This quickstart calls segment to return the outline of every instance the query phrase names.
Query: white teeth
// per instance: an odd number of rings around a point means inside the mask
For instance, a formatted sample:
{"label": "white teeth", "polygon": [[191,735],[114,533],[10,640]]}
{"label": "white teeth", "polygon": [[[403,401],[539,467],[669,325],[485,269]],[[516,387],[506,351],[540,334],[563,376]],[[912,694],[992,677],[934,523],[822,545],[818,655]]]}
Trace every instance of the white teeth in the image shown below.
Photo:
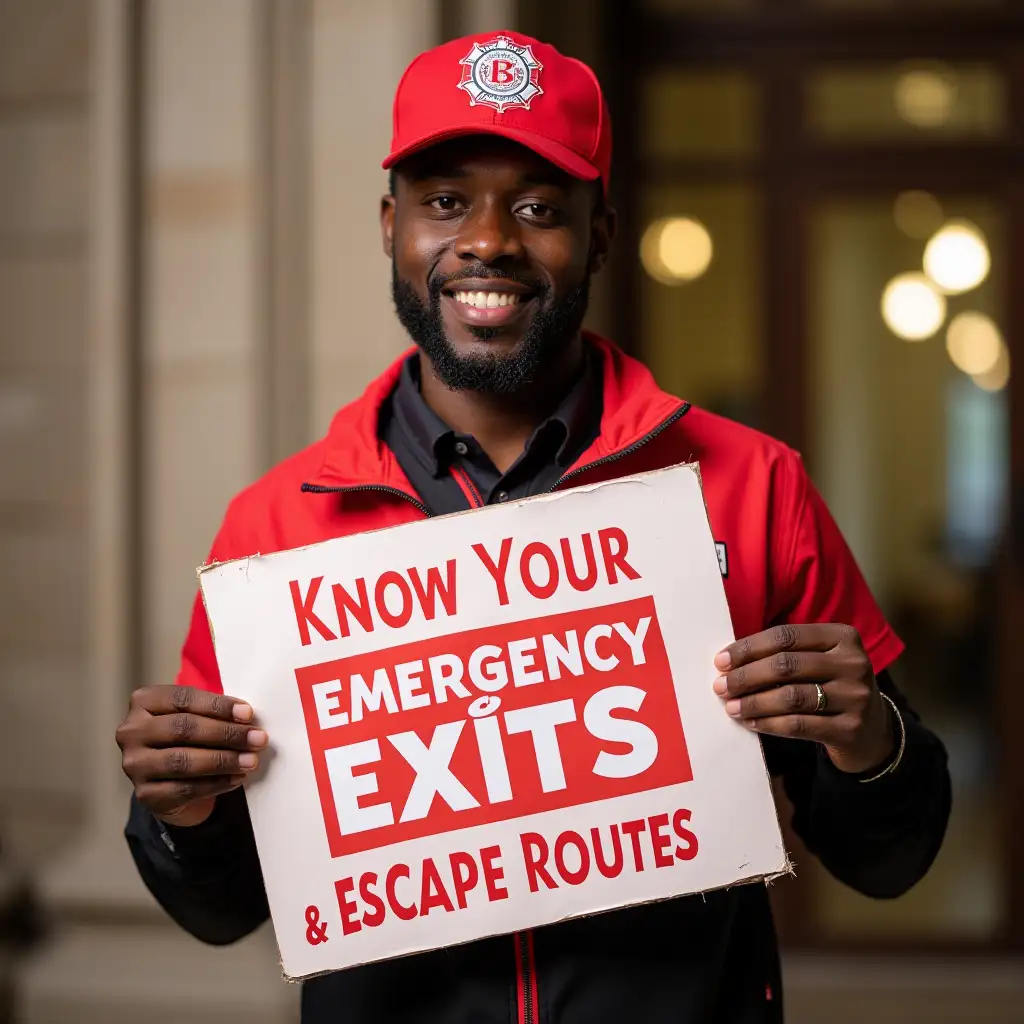
{"label": "white teeth", "polygon": [[505,293],[489,291],[455,291],[454,298],[458,301],[479,308],[495,308],[514,305],[518,303],[520,296],[516,293]]}

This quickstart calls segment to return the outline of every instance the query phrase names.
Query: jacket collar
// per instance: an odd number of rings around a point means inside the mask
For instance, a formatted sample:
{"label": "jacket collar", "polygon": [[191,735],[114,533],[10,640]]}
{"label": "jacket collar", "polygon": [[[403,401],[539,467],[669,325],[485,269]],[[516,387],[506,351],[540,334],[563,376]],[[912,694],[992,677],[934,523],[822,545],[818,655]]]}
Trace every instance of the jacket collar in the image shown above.
{"label": "jacket collar", "polygon": [[[324,442],[325,457],[319,471],[308,483],[318,486],[343,488],[364,486],[393,488],[408,491],[410,486],[394,455],[377,435],[381,407],[397,386],[404,361],[415,350],[409,349],[369,386],[361,397],[343,408],[335,415]],[[646,366],[623,353],[617,346],[593,333],[584,332],[585,339],[603,355],[603,411],[598,437],[568,471],[574,470],[623,451],[656,429],[686,404],[661,390]]]}

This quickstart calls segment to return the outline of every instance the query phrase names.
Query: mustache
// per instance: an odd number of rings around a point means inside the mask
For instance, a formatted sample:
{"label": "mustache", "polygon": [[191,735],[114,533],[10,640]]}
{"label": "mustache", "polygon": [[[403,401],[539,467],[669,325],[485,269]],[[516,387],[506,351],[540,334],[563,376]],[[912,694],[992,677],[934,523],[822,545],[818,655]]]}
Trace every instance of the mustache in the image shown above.
{"label": "mustache", "polygon": [[529,289],[542,298],[548,289],[544,283],[512,270],[500,269],[482,264],[475,264],[467,267],[454,274],[434,274],[428,281],[428,291],[432,301],[438,301],[444,288],[465,280],[500,280],[516,283]]}

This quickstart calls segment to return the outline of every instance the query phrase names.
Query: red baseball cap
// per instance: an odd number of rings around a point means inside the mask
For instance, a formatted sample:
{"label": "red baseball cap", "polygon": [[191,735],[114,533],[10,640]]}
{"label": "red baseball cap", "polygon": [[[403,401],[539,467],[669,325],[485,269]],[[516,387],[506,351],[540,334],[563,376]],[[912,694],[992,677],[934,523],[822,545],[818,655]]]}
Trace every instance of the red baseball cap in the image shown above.
{"label": "red baseball cap", "polygon": [[550,45],[511,30],[469,36],[441,45],[418,56],[407,68],[397,88],[393,110],[393,134],[391,151],[382,165],[386,170],[405,158],[442,141],[473,134],[497,135],[518,142],[573,176],[587,181],[600,178],[607,193],[611,159],[611,125],[607,105],[595,74],[585,63],[565,56]]}

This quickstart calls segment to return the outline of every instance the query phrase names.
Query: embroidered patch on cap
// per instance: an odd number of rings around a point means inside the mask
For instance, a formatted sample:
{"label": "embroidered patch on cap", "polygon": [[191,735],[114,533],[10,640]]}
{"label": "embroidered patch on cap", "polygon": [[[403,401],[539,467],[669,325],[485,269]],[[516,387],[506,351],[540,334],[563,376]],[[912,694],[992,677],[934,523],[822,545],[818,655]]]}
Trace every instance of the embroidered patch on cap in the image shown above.
{"label": "embroidered patch on cap", "polygon": [[475,43],[471,51],[460,63],[463,68],[462,79],[457,87],[469,93],[471,105],[481,104],[493,107],[501,114],[507,107],[522,107],[528,110],[534,97],[543,92],[539,84],[539,76],[543,67],[533,54],[530,45],[520,46],[507,36],[500,36],[487,43]]}

